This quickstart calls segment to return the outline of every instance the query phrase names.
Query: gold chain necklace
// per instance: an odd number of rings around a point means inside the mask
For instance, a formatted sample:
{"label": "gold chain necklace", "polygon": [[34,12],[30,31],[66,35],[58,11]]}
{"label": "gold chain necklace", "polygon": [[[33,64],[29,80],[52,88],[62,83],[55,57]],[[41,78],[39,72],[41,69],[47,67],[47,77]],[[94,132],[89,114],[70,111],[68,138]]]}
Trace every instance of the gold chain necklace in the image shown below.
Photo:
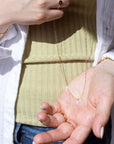
{"label": "gold chain necklace", "polygon": [[[73,92],[72,91],[68,86],[68,81],[66,77],[65,71],[62,59],[60,55],[60,51],[57,43],[58,42],[58,38],[57,34],[55,21],[53,21],[54,34],[56,45],[57,52],[59,60],[61,72],[63,76],[64,80],[66,84],[66,89],[69,94],[70,95],[74,97],[75,97],[76,101],[76,105],[78,106],[80,101],[84,94],[86,85],[87,75],[87,71],[84,72],[84,84],[81,95],[79,96],[75,96],[77,95]],[[85,29],[85,41],[86,47],[85,45],[86,57],[85,64],[86,68],[84,69],[87,69],[87,60],[88,62],[87,57],[87,32]],[[87,20],[85,16],[85,28],[87,28]],[[90,60],[90,57],[89,58]]]}

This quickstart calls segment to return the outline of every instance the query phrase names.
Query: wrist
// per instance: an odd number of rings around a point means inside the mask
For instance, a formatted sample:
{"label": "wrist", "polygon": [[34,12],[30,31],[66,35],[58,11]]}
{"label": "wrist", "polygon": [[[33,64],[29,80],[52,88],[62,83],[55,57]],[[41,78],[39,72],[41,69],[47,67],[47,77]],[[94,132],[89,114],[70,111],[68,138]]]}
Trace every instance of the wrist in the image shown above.
{"label": "wrist", "polygon": [[9,27],[13,24],[11,20],[9,19],[6,20],[6,18],[0,17],[1,21],[0,22],[0,40],[8,31]]}
{"label": "wrist", "polygon": [[7,15],[0,14],[0,33],[4,33],[6,30],[7,32],[7,30],[10,26],[11,25],[13,24],[13,18],[9,15],[5,16]]}
{"label": "wrist", "polygon": [[2,34],[6,33],[8,29],[10,26],[9,24],[5,25],[0,26],[0,34]]}
{"label": "wrist", "polygon": [[10,25],[3,25],[5,26],[1,26],[0,29],[0,39],[6,35],[9,29]]}
{"label": "wrist", "polygon": [[114,75],[114,61],[109,58],[105,58],[107,59],[101,60],[101,64],[100,62],[97,66],[99,69],[104,71],[105,72],[110,73],[113,77]]}

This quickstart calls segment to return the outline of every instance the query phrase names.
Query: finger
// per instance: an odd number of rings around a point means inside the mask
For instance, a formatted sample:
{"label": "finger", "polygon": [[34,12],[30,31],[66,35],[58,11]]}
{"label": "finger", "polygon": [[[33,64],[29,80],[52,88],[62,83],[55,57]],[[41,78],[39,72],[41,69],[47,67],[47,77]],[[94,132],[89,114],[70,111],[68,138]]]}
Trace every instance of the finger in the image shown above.
{"label": "finger", "polygon": [[62,123],[57,129],[46,132],[39,134],[34,137],[34,141],[36,144],[43,143],[49,143],[58,141],[63,140],[69,137],[71,134],[73,130],[73,128],[69,123],[65,122],[66,123]]}
{"label": "finger", "polygon": [[112,103],[113,102],[103,99],[105,100],[103,100],[99,103],[97,107],[97,111],[95,117],[92,127],[94,134],[99,138],[103,138],[104,131],[104,127],[107,123],[109,119],[111,111]]}
{"label": "finger", "polygon": [[41,109],[48,114],[53,114],[54,108],[53,106],[45,102],[41,104]]}
{"label": "finger", "polygon": [[84,126],[77,126],[76,129],[75,129],[70,137],[71,138],[69,138],[62,144],[83,144],[86,139],[88,136],[91,130],[91,128]]}
{"label": "finger", "polygon": [[37,117],[40,122],[46,126],[51,127],[58,127],[61,123],[65,122],[64,116],[60,113],[57,113],[52,116],[45,113],[46,112],[41,112],[39,113],[38,113]]}
{"label": "finger", "polygon": [[64,13],[63,10],[58,9],[60,10],[54,9],[53,10],[49,10],[48,13],[47,17],[46,18],[47,23],[48,21],[52,21],[58,19],[62,17]]}
{"label": "finger", "polygon": [[45,102],[41,104],[41,109],[47,113],[48,114],[53,115],[53,114],[61,112],[61,108],[59,102],[56,102],[51,105]]}
{"label": "finger", "polygon": [[60,5],[59,3],[60,0],[56,0],[52,1],[50,0],[48,4],[48,8],[58,8],[59,4],[60,6],[62,8],[67,7],[68,7],[68,6],[70,2],[70,0],[62,0],[62,4]]}
{"label": "finger", "polygon": [[[37,20],[36,18],[37,21],[35,21],[35,25],[36,24],[41,24],[45,22],[52,21],[58,19],[62,17],[64,13],[62,10],[58,9],[54,9],[52,10],[48,10],[44,12],[39,13],[37,17],[36,16]],[[29,23],[32,25],[33,23],[34,25],[34,22]]]}

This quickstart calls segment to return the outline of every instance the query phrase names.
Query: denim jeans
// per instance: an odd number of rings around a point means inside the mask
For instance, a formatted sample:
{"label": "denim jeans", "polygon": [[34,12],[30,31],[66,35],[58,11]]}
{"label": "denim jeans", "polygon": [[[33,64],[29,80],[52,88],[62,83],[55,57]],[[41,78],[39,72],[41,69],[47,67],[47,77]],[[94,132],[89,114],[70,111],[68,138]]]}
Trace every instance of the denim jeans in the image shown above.
{"label": "denim jeans", "polygon": [[[54,128],[45,127],[41,127],[26,125],[18,123],[15,124],[14,137],[14,144],[32,144],[33,140],[33,138],[36,134],[48,131],[49,130],[53,129]],[[100,139],[96,138],[92,132],[90,134],[84,143],[85,144],[110,144],[111,138],[111,119],[110,119],[107,125],[106,125],[103,139]],[[62,141],[57,141],[59,142],[51,143],[52,144],[61,144],[64,142]]]}
{"label": "denim jeans", "polygon": [[[17,122],[15,126],[14,137],[14,144],[32,144],[33,140],[33,137],[37,134],[48,131],[53,129],[54,128],[45,127],[41,127],[26,125],[18,123]],[[62,141],[57,141],[59,142],[51,143],[52,144],[61,144],[64,142]]]}

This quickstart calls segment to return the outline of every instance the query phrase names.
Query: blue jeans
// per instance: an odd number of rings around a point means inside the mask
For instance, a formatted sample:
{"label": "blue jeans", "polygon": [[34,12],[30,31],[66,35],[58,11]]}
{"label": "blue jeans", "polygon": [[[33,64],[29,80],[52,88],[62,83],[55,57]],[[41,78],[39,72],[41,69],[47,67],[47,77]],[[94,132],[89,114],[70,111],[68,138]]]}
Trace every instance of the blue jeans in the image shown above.
{"label": "blue jeans", "polygon": [[[54,128],[45,127],[41,127],[26,125],[18,123],[17,122],[15,126],[14,137],[14,144],[32,144],[33,141],[33,137],[37,134],[48,131],[54,129]],[[52,144],[61,144],[64,142],[62,141],[57,141],[59,142],[51,143]]]}
{"label": "blue jeans", "polygon": [[[18,123],[15,124],[14,137],[14,144],[32,144],[33,140],[33,138],[36,134],[48,131],[49,130],[53,129],[54,128],[44,127],[40,127],[27,125]],[[103,139],[100,139],[96,138],[92,132],[90,134],[84,143],[85,144],[110,144],[111,138],[111,119],[110,119],[105,128],[104,136]],[[62,141],[57,141],[59,142],[51,143],[52,144],[61,144],[64,142]]]}

